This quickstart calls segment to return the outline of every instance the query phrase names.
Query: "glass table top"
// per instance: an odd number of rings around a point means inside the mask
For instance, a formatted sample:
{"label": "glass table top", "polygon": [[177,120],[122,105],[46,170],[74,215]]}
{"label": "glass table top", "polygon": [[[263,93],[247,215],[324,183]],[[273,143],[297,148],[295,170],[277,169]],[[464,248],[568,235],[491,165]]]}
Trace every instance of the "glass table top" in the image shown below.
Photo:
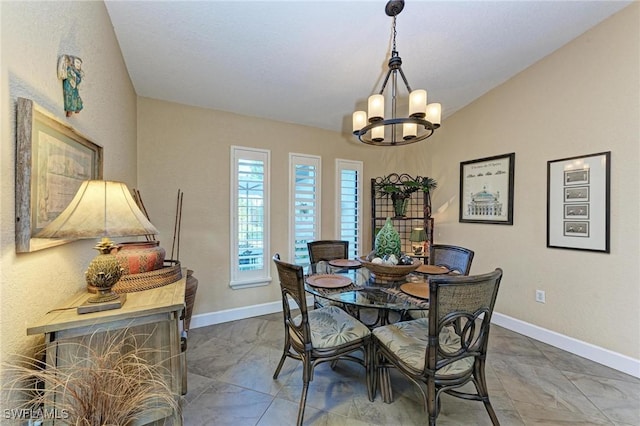
{"label": "glass table top", "polygon": [[[305,288],[307,292],[319,297],[343,304],[365,308],[373,308],[400,311],[417,310],[425,310],[429,307],[428,299],[413,296],[402,291],[401,285],[409,282],[428,287],[426,279],[418,274],[410,274],[400,281],[380,281],[375,279],[367,268],[348,269],[331,266],[326,262],[318,262],[314,268],[309,267],[309,271],[315,271],[315,274],[308,275],[305,280]],[[335,275],[348,278],[352,283],[337,288],[330,286],[326,287],[310,284],[307,279],[314,275],[323,275],[326,274]],[[323,280],[310,280],[317,283]]]}

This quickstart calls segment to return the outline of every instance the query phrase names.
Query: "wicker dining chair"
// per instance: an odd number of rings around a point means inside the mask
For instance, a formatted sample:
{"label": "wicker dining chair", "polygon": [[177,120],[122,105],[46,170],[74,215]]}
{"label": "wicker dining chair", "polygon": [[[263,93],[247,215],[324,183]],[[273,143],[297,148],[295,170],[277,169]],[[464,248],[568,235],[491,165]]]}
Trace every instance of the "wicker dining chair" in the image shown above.
{"label": "wicker dining chair", "polygon": [[[457,246],[440,244],[434,244],[430,246],[429,265],[443,266],[450,270],[452,273],[462,275],[469,275],[474,255],[474,251],[466,248]],[[428,311],[408,311],[408,316],[413,319],[424,318],[428,316]]]}
{"label": "wicker dining chair", "polygon": [[[372,402],[374,397],[373,356],[371,333],[366,326],[335,305],[312,310],[307,310],[304,286],[303,267],[281,261],[278,253],[272,257],[277,267],[281,287],[285,333],[284,351],[273,377],[276,380],[287,357],[303,362],[303,388],[298,410],[297,425],[302,425],[309,383],[313,380],[314,366],[324,362],[342,360],[354,361],[365,367],[366,386],[369,398]],[[292,299],[301,313],[294,317],[293,312],[296,307],[291,304]],[[362,359],[355,356],[358,351],[362,353]]]}
{"label": "wicker dining chair", "polygon": [[[388,402],[392,399],[390,382],[387,368],[395,367],[414,383],[423,382],[426,386],[426,391],[420,386],[430,425],[435,425],[441,404],[440,396],[443,392],[464,399],[482,401],[494,425],[499,424],[496,414],[490,402],[485,375],[485,367],[491,319],[503,271],[499,268],[490,273],[473,276],[433,276],[429,278],[430,302],[428,317],[379,327],[373,330],[376,366],[380,379],[380,388],[384,400]],[[476,392],[458,389],[469,382],[474,384]],[[458,323],[461,329],[455,328]]]}
{"label": "wicker dining chair", "polygon": [[450,271],[463,275],[469,275],[474,255],[474,251],[466,248],[457,246],[440,244],[434,244],[430,246],[429,260],[429,264],[447,267]]}
{"label": "wicker dining chair", "polygon": [[310,261],[312,268],[317,263],[321,261],[328,261],[338,259],[348,259],[349,253],[349,242],[340,240],[315,240],[317,241],[308,242],[307,245]]}
{"label": "wicker dining chair", "polygon": [[[348,259],[349,247],[349,242],[340,240],[317,240],[307,243],[308,252],[311,266],[311,273],[316,273],[316,263],[323,261],[327,261],[339,259]],[[326,299],[314,296],[314,307],[317,308],[329,305],[334,305],[343,307],[342,304],[330,301]]]}

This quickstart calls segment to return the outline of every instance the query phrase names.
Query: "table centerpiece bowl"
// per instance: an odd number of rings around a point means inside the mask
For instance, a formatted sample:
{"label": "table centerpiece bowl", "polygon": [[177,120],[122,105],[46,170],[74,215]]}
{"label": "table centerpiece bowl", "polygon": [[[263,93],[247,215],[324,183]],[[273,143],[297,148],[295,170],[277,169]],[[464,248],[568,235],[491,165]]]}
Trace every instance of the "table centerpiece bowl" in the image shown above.
{"label": "table centerpiece bowl", "polygon": [[372,273],[376,281],[403,281],[407,275],[415,271],[421,264],[420,262],[414,261],[414,263],[409,265],[397,265],[374,263],[369,261],[366,256],[360,256],[358,259],[362,264],[365,267]]}

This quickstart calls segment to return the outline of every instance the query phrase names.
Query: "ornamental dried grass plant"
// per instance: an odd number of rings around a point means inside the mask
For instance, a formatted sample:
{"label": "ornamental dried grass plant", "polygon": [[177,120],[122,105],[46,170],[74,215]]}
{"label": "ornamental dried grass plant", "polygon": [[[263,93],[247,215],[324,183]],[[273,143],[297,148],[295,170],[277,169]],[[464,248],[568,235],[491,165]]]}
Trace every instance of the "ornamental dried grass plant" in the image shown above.
{"label": "ornamental dried grass plant", "polygon": [[172,391],[166,379],[171,373],[161,364],[166,358],[166,351],[144,348],[144,341],[151,336],[134,335],[123,330],[116,332],[101,332],[92,334],[87,341],[59,343],[58,353],[68,353],[66,357],[58,359],[57,365],[48,364],[38,357],[18,356],[18,362],[5,366],[11,378],[9,391],[20,393],[13,401],[19,401],[20,408],[32,410],[55,408],[57,423],[79,426],[124,426],[147,415],[150,411],[160,409],[166,415],[174,414],[171,420],[175,422],[181,416],[177,393]]}

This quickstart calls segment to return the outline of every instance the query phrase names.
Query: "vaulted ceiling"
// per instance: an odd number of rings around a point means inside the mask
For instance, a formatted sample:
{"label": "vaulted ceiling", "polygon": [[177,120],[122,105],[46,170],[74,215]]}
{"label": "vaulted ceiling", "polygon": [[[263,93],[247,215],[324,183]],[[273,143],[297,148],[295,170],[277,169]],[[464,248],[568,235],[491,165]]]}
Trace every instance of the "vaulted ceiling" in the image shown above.
{"label": "vaulted ceiling", "polygon": [[[390,52],[392,19],[384,13],[385,1],[107,1],[106,5],[136,92],[142,96],[350,133],[352,111],[362,109],[367,96],[379,90]],[[422,88],[428,91],[429,102],[441,102],[445,118],[631,3],[627,1],[429,1],[407,0],[403,11],[397,18],[397,49],[403,61],[403,69],[413,89]]]}

